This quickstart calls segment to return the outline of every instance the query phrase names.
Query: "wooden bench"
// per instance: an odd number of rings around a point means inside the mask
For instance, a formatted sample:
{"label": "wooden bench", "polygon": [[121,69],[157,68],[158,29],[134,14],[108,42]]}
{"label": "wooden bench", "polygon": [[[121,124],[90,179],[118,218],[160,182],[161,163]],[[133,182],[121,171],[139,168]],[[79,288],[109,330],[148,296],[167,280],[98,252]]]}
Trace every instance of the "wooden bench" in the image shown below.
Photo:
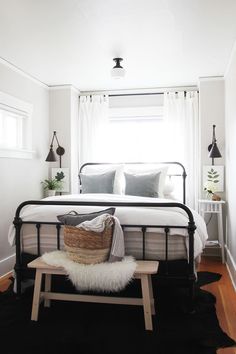
{"label": "wooden bench", "polygon": [[[47,264],[39,257],[28,264],[28,268],[35,268],[36,270],[34,290],[32,307],[31,320],[36,322],[38,319],[39,305],[41,300],[44,300],[44,307],[50,307],[50,300],[62,300],[73,301],[88,302],[103,303],[116,304],[139,305],[143,306],[144,313],[145,329],[148,330],[153,330],[152,319],[152,315],[155,315],[155,311],[151,275],[157,273],[158,267],[158,261],[137,261],[137,266],[133,277],[141,280],[142,298],[130,298],[109,296],[91,295],[61,293],[51,292],[51,275],[55,274],[58,275],[67,275],[64,269],[60,267],[51,266]],[[42,276],[45,273],[45,282],[44,291],[41,290]]]}

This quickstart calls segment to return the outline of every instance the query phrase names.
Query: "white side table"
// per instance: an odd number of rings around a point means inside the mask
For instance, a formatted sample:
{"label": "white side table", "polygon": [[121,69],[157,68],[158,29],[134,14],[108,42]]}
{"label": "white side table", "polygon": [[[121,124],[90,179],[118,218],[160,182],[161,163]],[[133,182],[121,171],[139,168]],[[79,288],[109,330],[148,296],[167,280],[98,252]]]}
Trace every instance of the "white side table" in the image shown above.
{"label": "white side table", "polygon": [[199,211],[200,215],[204,218],[205,214],[217,214],[218,228],[218,240],[210,240],[208,245],[216,245],[221,248],[221,253],[222,263],[225,263],[224,244],[223,224],[222,209],[222,205],[226,203],[225,202],[224,200],[217,201],[207,200],[199,200]]}

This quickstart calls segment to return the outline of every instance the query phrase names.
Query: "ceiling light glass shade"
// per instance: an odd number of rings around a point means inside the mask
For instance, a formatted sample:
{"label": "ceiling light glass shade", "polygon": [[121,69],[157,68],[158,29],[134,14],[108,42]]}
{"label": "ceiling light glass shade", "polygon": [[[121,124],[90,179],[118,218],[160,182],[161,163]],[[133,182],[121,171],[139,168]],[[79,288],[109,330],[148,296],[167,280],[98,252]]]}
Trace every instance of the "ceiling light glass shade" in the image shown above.
{"label": "ceiling light glass shade", "polygon": [[117,79],[121,78],[125,76],[125,69],[123,68],[116,68],[114,67],[111,71],[111,76],[116,79]]}
{"label": "ceiling light glass shade", "polygon": [[50,150],[45,161],[49,162],[53,162],[57,161],[56,155],[52,148],[50,148]]}

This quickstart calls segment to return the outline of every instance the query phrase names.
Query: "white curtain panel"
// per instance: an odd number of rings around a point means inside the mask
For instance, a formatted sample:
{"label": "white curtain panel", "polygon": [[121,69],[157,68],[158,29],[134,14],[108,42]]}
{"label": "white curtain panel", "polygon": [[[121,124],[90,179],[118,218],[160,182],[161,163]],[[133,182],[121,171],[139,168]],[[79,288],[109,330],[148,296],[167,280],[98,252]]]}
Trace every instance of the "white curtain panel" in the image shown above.
{"label": "white curtain panel", "polygon": [[198,91],[190,91],[188,92],[164,92],[164,117],[166,121],[166,134],[168,147],[165,153],[165,158],[170,161],[177,161],[182,163],[186,169],[187,175],[186,186],[187,186],[186,190],[187,196],[186,204],[191,207],[197,210],[199,176],[199,136]]}
{"label": "white curtain panel", "polygon": [[108,113],[109,99],[107,95],[91,95],[87,96],[80,96],[79,105],[79,162],[80,166],[86,162],[96,162],[101,161],[105,158],[106,154],[105,154],[107,147],[106,140],[107,142],[107,132],[109,120],[108,119]]}

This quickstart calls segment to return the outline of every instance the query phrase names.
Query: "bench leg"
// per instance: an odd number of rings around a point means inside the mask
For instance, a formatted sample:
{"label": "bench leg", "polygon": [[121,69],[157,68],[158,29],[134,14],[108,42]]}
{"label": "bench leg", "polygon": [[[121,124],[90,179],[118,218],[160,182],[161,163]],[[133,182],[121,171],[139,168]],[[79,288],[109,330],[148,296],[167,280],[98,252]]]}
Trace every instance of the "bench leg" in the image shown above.
{"label": "bench leg", "polygon": [[38,269],[37,268],[36,272],[34,288],[33,302],[32,305],[31,320],[33,321],[37,321],[38,319],[38,314],[40,299],[41,287],[42,275],[42,271]]}
{"label": "bench leg", "polygon": [[152,321],[151,299],[149,285],[148,275],[147,274],[143,274],[142,273],[141,278],[142,295],[143,301],[144,316],[145,324],[145,329],[148,330],[153,330]]}
{"label": "bench leg", "polygon": [[155,304],[153,294],[152,279],[151,275],[148,275],[149,290],[150,294],[151,302],[151,314],[154,315],[155,315]]}
{"label": "bench leg", "polygon": [[[51,274],[45,274],[45,292],[50,292],[51,290]],[[51,301],[52,300],[46,299],[44,301],[44,306],[46,307],[50,307]]]}

